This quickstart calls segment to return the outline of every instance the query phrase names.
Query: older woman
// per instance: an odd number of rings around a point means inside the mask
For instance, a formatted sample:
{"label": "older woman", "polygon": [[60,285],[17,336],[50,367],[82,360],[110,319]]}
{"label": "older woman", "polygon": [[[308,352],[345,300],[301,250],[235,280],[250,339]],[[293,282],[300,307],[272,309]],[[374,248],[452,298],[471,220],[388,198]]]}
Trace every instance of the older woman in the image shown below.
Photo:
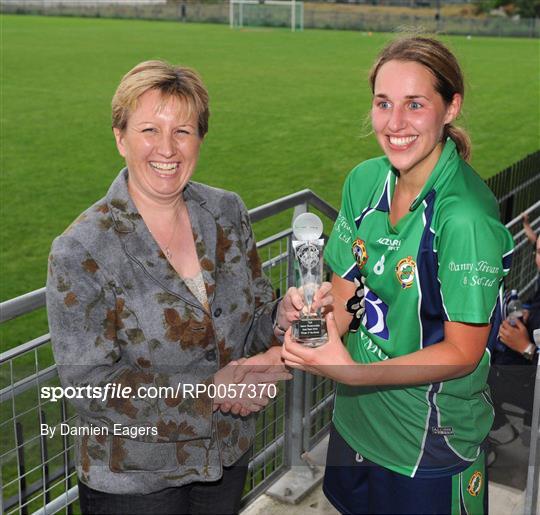
{"label": "older woman", "polygon": [[[191,181],[209,121],[208,92],[195,72],[160,61],[142,62],[124,76],[112,100],[113,128],[117,146],[127,165],[114,180],[106,196],[88,209],[52,244],[47,289],[47,300],[53,348],[63,386],[92,386],[97,394],[72,400],[81,421],[77,438],[79,489],[83,513],[230,513],[238,510],[254,428],[253,417],[235,417],[227,410],[246,415],[266,405],[268,392],[255,384],[288,378],[279,358],[279,349],[269,350],[262,362],[277,365],[275,369],[247,375],[245,393],[231,387],[237,360],[266,350],[298,314],[302,303],[294,289],[278,304],[262,271],[247,212],[238,195]],[[109,383],[132,389],[127,396],[104,389]],[[155,393],[157,387],[171,387],[175,394]]]}

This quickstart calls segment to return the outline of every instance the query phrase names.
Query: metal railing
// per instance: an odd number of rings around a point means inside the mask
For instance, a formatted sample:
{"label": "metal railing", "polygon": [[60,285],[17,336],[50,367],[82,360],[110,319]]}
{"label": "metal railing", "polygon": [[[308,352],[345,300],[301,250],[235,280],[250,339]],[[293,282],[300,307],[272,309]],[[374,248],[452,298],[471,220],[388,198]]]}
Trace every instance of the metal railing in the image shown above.
{"label": "metal railing", "polygon": [[[74,444],[71,435],[44,437],[39,434],[40,424],[56,425],[73,420],[74,414],[67,403],[43,402],[39,395],[40,386],[58,385],[58,379],[52,355],[50,337],[46,334],[0,354],[0,459],[2,471],[2,493],[0,507],[2,513],[28,513],[34,511],[42,513],[71,512],[78,495],[74,466]],[[327,379],[295,371],[295,377],[258,417],[253,455],[249,465],[244,501],[248,503],[292,466],[305,464],[300,457],[309,450],[327,433],[333,406],[334,384]],[[264,270],[279,296],[294,282],[294,261],[290,259],[292,230],[286,229],[260,241],[258,247]],[[256,223],[293,208],[296,214],[315,208],[329,223],[337,217],[337,211],[308,189],[250,210],[251,222]],[[521,227],[521,218],[517,215],[507,225],[514,237],[516,244],[513,268],[507,283],[524,295],[531,291],[536,275],[532,250]],[[0,324],[45,306],[45,288],[35,291],[0,304]],[[531,451],[531,478],[527,493],[534,506],[538,501],[538,467],[533,466],[538,456],[538,416],[532,427]],[[532,225],[537,231],[540,227],[540,200],[527,208]],[[540,166],[528,186],[539,199]],[[502,196],[517,195],[523,190],[519,184]],[[537,387],[536,410],[540,409],[540,395]]]}
{"label": "metal railing", "polygon": [[537,273],[535,262],[533,258],[534,248],[528,241],[522,226],[522,215],[527,213],[532,228],[536,233],[540,233],[540,150],[530,154],[488,179],[486,183],[493,192],[499,203],[501,218],[513,236],[515,243],[512,268],[506,280],[507,286],[518,290],[522,299],[530,296],[533,290]]}
{"label": "metal railing", "polygon": [[498,200],[500,207],[501,215],[501,219],[506,225],[532,205],[540,198],[540,150],[537,150],[488,179],[486,183],[490,188]]}

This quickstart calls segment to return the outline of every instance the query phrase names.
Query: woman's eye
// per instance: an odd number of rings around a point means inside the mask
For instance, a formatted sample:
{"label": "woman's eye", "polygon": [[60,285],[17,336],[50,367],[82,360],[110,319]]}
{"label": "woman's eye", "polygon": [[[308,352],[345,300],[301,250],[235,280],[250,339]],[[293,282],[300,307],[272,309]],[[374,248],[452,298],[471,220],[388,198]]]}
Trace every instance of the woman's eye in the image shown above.
{"label": "woman's eye", "polygon": [[177,134],[182,135],[188,135],[191,133],[188,130],[184,129],[179,129],[178,131],[177,129]]}
{"label": "woman's eye", "polygon": [[410,108],[414,110],[420,109],[422,106],[422,104],[413,101],[413,102],[410,103]]}
{"label": "woman's eye", "polygon": [[156,129],[154,128],[146,128],[141,131],[144,133],[152,133],[156,132]]}

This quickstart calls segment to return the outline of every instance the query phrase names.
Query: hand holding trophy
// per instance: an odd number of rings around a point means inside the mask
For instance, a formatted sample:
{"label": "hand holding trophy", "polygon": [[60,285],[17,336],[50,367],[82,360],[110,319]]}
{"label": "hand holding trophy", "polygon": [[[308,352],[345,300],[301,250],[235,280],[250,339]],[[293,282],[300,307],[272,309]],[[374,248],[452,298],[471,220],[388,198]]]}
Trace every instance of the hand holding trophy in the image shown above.
{"label": "hand holding trophy", "polygon": [[327,342],[328,338],[325,319],[321,316],[320,308],[314,311],[312,307],[315,294],[322,284],[323,272],[323,251],[324,241],[321,237],[323,230],[323,225],[321,219],[313,213],[303,213],[296,218],[293,224],[293,231],[295,239],[292,243],[298,265],[300,280],[300,289],[304,298],[304,309],[299,319],[292,323],[292,336],[295,341],[309,347],[317,347]]}

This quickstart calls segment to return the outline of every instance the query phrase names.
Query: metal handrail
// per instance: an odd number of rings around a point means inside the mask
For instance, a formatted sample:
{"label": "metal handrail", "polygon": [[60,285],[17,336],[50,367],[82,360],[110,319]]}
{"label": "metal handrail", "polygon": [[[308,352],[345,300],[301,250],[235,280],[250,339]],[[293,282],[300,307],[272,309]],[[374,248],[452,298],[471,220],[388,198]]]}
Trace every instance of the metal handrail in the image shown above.
{"label": "metal handrail", "polygon": [[32,375],[28,376],[14,384],[1,390],[0,391],[0,403],[5,402],[35,386],[45,382],[57,376],[57,366],[54,364]]}
{"label": "metal handrail", "polygon": [[33,291],[0,303],[0,323],[3,323],[19,316],[30,312],[45,306],[45,297],[46,287],[41,288]]}
{"label": "metal handrail", "polygon": [[539,180],[539,176],[534,176],[529,179],[521,184],[511,191],[504,195],[499,199],[498,198],[499,202],[502,202],[506,200],[517,193],[525,189],[535,182]]}
{"label": "metal handrail", "polygon": [[308,188],[268,203],[249,210],[251,221],[255,223],[263,219],[304,203],[311,205],[325,215],[332,219],[337,217],[338,211]]}
{"label": "metal handrail", "polygon": [[50,341],[50,334],[48,333],[34,339],[19,345],[0,354],[0,364],[4,363],[21,355],[45,344]]}

